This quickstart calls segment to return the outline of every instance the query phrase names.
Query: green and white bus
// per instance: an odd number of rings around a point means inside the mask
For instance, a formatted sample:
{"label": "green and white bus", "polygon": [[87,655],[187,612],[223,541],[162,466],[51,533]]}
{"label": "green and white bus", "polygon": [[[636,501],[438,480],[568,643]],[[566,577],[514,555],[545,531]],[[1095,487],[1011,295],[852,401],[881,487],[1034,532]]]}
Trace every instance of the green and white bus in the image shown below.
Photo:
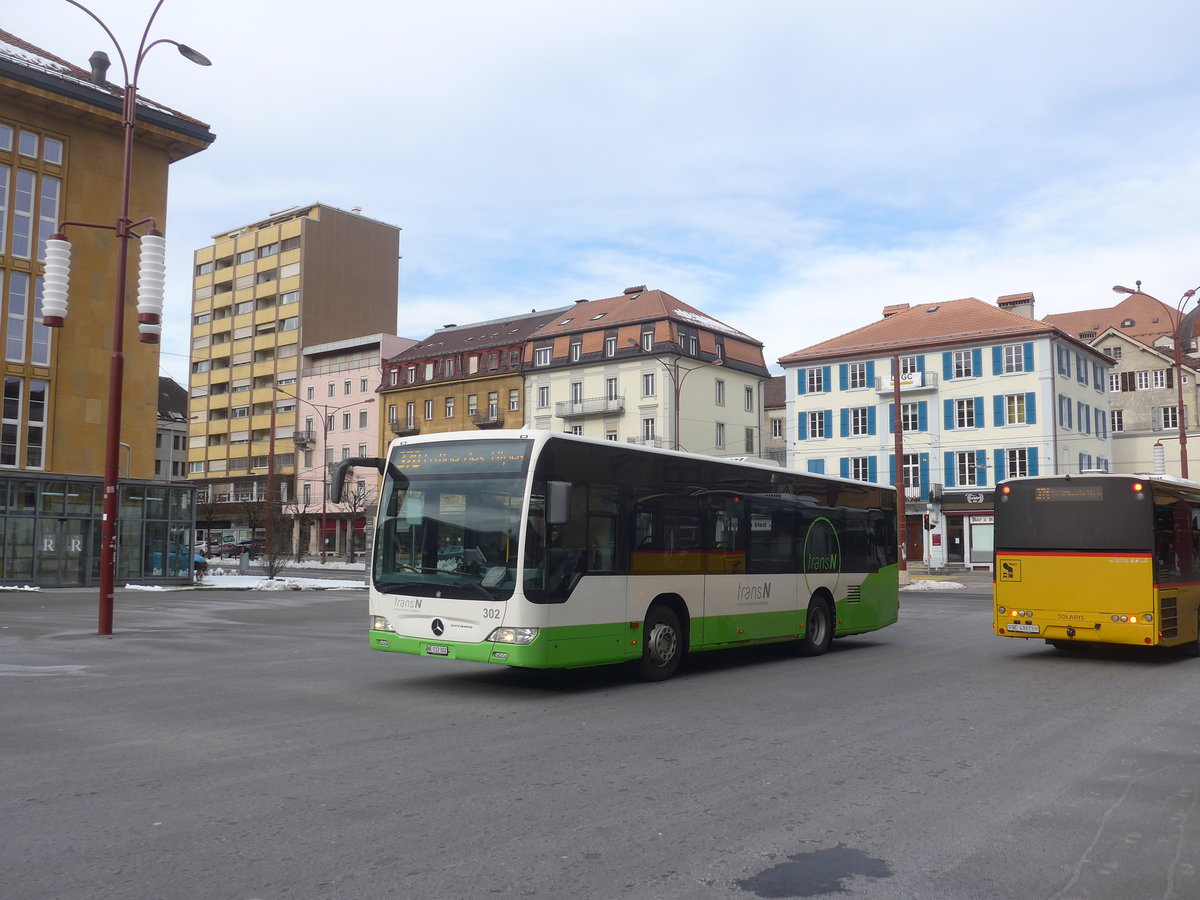
{"label": "green and white bus", "polygon": [[387,459],[352,458],[340,464],[330,494],[337,503],[347,470],[358,465],[375,468],[383,475],[370,569],[370,647],[376,650],[531,668],[568,668],[631,662],[646,681],[670,678],[687,652],[790,640],[805,655],[823,654],[834,637],[870,632],[895,622],[898,614],[896,499],[894,488],[746,463],[552,432],[512,430],[435,434],[394,440]]}

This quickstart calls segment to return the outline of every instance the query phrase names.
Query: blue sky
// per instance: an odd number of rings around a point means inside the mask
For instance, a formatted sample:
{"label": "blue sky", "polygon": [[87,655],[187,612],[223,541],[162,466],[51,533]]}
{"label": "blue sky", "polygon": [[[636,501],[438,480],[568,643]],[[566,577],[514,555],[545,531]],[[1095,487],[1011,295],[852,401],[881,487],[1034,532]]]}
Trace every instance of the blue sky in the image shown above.
{"label": "blue sky", "polygon": [[[172,168],[167,230],[169,257],[163,371],[186,382],[191,254],[215,234],[298,204],[320,201],[402,226],[398,334],[421,339],[439,326],[609,296],[634,283],[663,289],[764,342],[767,361],[875,320],[885,305],[1034,291],[1039,315],[1113,304],[1112,284],[1143,280],[1146,291],[1171,304],[1200,281],[1200,71],[1200,4],[1171,0],[1145,2],[893,2],[536,0],[411,2],[279,0],[166,0],[151,35],[188,42],[214,60],[213,68],[197,68],[160,46],[141,71],[141,93],[209,123],[218,137],[211,149]],[[113,51],[96,23],[61,0],[41,0],[6,10],[2,28],[82,66],[94,49]],[[132,51],[153,5],[152,0],[93,0],[88,4]]]}

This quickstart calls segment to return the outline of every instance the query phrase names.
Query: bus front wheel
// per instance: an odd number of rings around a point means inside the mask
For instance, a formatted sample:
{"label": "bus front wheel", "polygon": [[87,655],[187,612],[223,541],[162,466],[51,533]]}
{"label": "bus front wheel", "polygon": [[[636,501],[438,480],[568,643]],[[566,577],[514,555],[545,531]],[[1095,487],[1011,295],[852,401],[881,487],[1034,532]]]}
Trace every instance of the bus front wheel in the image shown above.
{"label": "bus front wheel", "polygon": [[671,677],[677,670],[684,652],[683,633],[679,618],[669,606],[655,604],[648,612],[643,623],[643,646],[638,672],[640,679],[646,681],[662,681]]}
{"label": "bus front wheel", "polygon": [[834,630],[832,612],[828,603],[822,597],[814,596],[810,601],[807,612],[805,634],[797,643],[797,651],[803,656],[817,656],[823,654],[831,644]]}

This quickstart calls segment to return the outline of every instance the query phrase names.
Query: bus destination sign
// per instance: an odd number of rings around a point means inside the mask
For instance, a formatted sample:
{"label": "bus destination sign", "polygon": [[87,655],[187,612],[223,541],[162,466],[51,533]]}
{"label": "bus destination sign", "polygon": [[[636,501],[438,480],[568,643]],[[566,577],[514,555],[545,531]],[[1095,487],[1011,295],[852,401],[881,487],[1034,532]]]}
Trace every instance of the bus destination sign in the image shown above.
{"label": "bus destination sign", "polygon": [[1035,488],[1034,502],[1103,501],[1103,488],[1098,485],[1068,485],[1039,486]]}
{"label": "bus destination sign", "polygon": [[528,460],[529,442],[520,440],[501,440],[497,441],[463,441],[408,445],[395,448],[389,461],[402,472],[409,473],[419,472],[423,475],[432,475],[478,473],[522,473]]}

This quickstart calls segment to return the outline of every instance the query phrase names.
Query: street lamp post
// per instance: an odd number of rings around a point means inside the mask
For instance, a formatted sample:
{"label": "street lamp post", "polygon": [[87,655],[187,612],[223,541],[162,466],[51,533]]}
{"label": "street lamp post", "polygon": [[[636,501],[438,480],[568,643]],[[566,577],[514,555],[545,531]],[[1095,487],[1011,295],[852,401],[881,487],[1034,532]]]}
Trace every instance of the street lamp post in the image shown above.
{"label": "street lamp post", "polygon": [[[340,406],[332,407],[317,404],[289,393],[276,386],[274,390],[310,407],[320,414],[323,439],[321,449],[322,457],[328,454],[329,417],[337,412],[350,407],[374,403],[376,398],[369,398]],[[322,511],[318,534],[321,547],[322,564],[326,563],[327,549],[323,531],[327,517],[329,462],[326,460],[321,463],[322,475]],[[272,455],[268,472],[270,477],[273,469],[274,460]]]}
{"label": "street lamp post", "polygon": [[724,365],[724,360],[719,357],[710,361],[700,361],[699,365],[685,369],[681,368],[679,355],[675,354],[674,361],[670,363],[662,359],[660,355],[647,349],[633,339],[627,339],[628,344],[638,349],[645,354],[652,357],[663,366],[672,380],[673,392],[672,424],[673,430],[672,450],[681,450],[680,435],[680,398],[682,386],[688,375],[699,369],[709,367],[718,367]]}
{"label": "street lamp post", "polygon": [[[133,60],[132,74],[121,46],[106,23],[77,0],[65,0],[96,21],[112,41],[121,64],[124,77],[122,123],[124,141],[120,214],[115,225],[80,222],[60,222],[58,231],[47,243],[45,291],[43,309],[45,325],[62,327],[66,313],[70,247],[64,235],[67,226],[93,227],[114,230],[117,242],[116,288],[106,428],[100,568],[99,635],[112,635],[119,501],[119,458],[124,366],[124,328],[126,297],[127,259],[131,237],[138,237],[142,244],[142,289],[139,306],[139,328],[143,343],[158,343],[161,330],[163,255],[162,238],[152,217],[134,222],[129,218],[138,85],[141,66],[150,50],[160,44],[173,44],[187,60],[206,67],[212,64],[206,57],[186,45],[166,38],[148,40],[155,17],[165,0],[157,1],[147,22]],[[138,235],[135,229],[149,223],[152,230],[145,236]]]}
{"label": "street lamp post", "polygon": [[[1173,339],[1174,347],[1174,364],[1177,393],[1177,413],[1178,437],[1180,448],[1180,474],[1183,479],[1189,479],[1189,469],[1187,447],[1187,426],[1185,402],[1183,387],[1182,337],[1183,310],[1189,300],[1196,294],[1199,287],[1188,290],[1182,295],[1175,308],[1176,314]],[[1116,285],[1111,289],[1117,293],[1133,295],[1141,293],[1141,281],[1135,281],[1136,288],[1132,289],[1121,285]]]}

